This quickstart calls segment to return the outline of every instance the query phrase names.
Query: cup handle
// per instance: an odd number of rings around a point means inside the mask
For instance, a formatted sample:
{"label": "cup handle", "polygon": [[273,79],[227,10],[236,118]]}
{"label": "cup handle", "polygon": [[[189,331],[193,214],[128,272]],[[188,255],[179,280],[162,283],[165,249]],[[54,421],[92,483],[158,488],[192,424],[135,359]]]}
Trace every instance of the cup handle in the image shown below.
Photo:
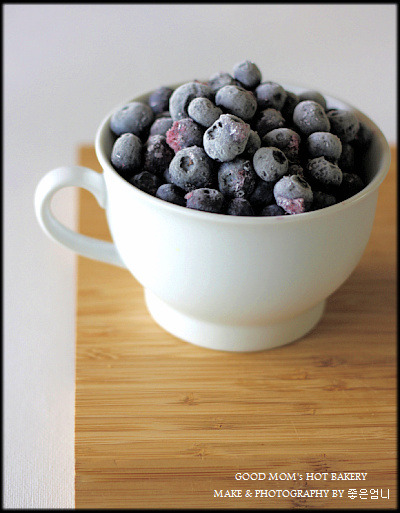
{"label": "cup handle", "polygon": [[109,242],[79,234],[67,228],[55,218],[51,210],[51,199],[57,191],[65,187],[74,186],[82,187],[92,193],[101,207],[106,209],[107,193],[103,175],[85,167],[78,166],[54,168],[42,178],[35,191],[35,212],[40,225],[43,230],[49,237],[85,257],[126,268],[114,244]]}

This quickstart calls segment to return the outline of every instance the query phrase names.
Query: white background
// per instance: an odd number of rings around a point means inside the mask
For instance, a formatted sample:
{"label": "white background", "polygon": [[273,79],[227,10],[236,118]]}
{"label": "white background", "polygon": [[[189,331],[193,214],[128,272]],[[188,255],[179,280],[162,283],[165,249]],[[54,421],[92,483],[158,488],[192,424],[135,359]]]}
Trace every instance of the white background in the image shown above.
{"label": "white background", "polygon": [[[112,108],[129,98],[162,85],[207,78],[217,71],[231,72],[234,63],[247,59],[254,60],[262,71],[264,80],[303,85],[344,99],[366,113],[379,125],[390,142],[396,143],[396,9],[396,4],[312,5],[178,4],[10,5],[4,6],[4,254],[4,508],[74,508],[74,393],[75,257],[71,252],[47,239],[35,220],[33,206],[34,189],[41,177],[52,168],[76,163],[78,144],[93,142],[98,124]],[[56,194],[54,209],[56,215],[70,227],[74,227],[76,219],[76,189],[66,189]]]}

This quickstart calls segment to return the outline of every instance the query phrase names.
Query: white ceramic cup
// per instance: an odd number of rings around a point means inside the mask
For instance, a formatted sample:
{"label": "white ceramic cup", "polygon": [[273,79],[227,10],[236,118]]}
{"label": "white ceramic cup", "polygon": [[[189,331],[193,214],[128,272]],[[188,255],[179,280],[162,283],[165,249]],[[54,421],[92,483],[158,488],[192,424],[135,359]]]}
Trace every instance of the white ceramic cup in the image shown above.
{"label": "white ceramic cup", "polygon": [[[348,278],[359,262],[369,239],[374,219],[379,187],[389,170],[390,154],[388,143],[379,128],[366,116],[344,102],[325,95],[327,107],[351,109],[375,133],[366,162],[366,174],[369,183],[362,191],[349,199],[324,209],[300,214],[278,217],[241,217],[203,212],[175,205],[152,196],[132,186],[115,171],[109,160],[114,139],[109,127],[110,117],[121,105],[107,116],[98,129],[95,143],[96,153],[103,170],[102,174],[80,166],[57,168],[46,174],[39,183],[35,196],[35,210],[40,225],[48,236],[84,256],[127,268],[143,286],[148,309],[156,322],[170,333],[188,342],[217,350],[234,351],[257,351],[284,345],[301,337],[314,328],[322,316],[326,299]],[[68,186],[78,186],[89,190],[105,210],[113,243],[97,240],[71,231],[56,220],[50,209],[51,199],[58,190]],[[304,88],[284,85],[286,89],[299,94]],[[134,99],[141,102],[148,98],[148,94]]]}

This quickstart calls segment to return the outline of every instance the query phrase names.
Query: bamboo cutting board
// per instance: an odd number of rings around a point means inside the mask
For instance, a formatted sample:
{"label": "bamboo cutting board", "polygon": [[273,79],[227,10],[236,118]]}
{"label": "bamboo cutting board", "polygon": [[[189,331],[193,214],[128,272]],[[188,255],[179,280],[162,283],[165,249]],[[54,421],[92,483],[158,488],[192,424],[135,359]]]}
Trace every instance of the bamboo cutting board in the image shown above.
{"label": "bamboo cutting board", "polygon": [[[376,217],[370,242],[357,269],[342,287],[329,298],[324,316],[314,331],[292,344],[264,352],[239,354],[214,351],[188,344],[167,333],[152,320],[145,307],[142,287],[126,270],[78,257],[76,359],[76,508],[369,508],[392,509],[397,505],[396,439],[396,153],[393,149],[391,170],[380,190]],[[80,233],[110,240],[104,212],[88,192],[80,190]],[[82,147],[79,154],[79,163],[100,171],[93,147]],[[245,476],[258,474],[259,480],[235,480],[237,473]],[[332,473],[339,477],[361,478],[366,473],[365,480],[332,479]],[[342,497],[333,498],[333,490],[342,490]]]}

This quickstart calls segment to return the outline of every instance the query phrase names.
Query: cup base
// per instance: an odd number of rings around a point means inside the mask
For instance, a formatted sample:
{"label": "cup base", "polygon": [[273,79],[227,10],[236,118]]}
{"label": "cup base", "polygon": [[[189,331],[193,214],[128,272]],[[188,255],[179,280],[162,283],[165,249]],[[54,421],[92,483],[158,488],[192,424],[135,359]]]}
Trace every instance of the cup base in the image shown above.
{"label": "cup base", "polygon": [[322,317],[326,300],[322,301],[313,307],[290,319],[267,325],[232,325],[212,323],[183,314],[160,299],[149,290],[145,289],[145,300],[149,311],[154,320],[164,329],[179,338],[192,344],[216,350],[234,352],[252,352],[270,349],[291,343],[303,336],[314,328]]}

